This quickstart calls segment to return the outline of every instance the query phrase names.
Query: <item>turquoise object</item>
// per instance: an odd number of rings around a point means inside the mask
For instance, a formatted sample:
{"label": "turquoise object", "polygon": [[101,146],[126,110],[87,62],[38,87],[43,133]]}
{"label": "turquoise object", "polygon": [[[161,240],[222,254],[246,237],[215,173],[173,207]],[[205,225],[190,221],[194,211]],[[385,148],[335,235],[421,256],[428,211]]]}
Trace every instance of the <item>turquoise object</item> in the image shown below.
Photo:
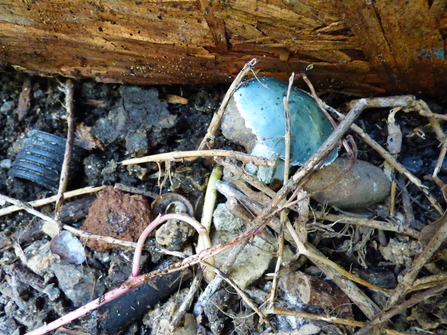
{"label": "turquoise object", "polygon": [[[284,82],[271,77],[259,77],[243,82],[234,94],[233,98],[239,111],[247,126],[259,140],[284,160],[285,156],[285,143],[284,138],[286,126],[283,99],[287,93],[288,85]],[[289,100],[291,131],[291,155],[290,164],[295,165],[302,165],[321,145],[330,135],[335,130],[312,96],[302,90],[292,87]],[[338,150],[334,149],[325,164],[331,163],[338,156]]]}

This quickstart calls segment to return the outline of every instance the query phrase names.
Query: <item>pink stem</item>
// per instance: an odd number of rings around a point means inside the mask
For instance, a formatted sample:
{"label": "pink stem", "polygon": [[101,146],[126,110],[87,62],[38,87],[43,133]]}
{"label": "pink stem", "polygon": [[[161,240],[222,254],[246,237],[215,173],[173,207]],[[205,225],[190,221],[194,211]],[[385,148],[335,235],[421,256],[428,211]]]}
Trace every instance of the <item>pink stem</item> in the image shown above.
{"label": "pink stem", "polygon": [[[206,233],[206,229],[197,221],[193,218],[188,215],[184,214],[176,213],[172,213],[161,216],[160,215],[149,224],[144,230],[141,234],[137,242],[133,260],[132,271],[131,277],[135,277],[139,276],[140,272],[140,264],[142,249],[147,238],[151,231],[160,225],[160,224],[169,220],[180,220],[186,222],[195,228],[200,235],[203,235],[203,233]],[[210,245],[206,246],[210,248]]]}
{"label": "pink stem", "polygon": [[56,320],[37,329],[27,333],[26,335],[41,335],[45,334],[50,331],[54,330],[76,319],[81,317],[105,304],[126,293],[140,286],[145,282],[142,277],[138,277],[129,279],[124,283],[118,287],[106,293],[100,297],[69,313]]}
{"label": "pink stem", "polygon": [[141,257],[142,248],[146,239],[150,232],[163,222],[171,219],[185,221],[194,227],[200,235],[208,237],[208,242],[210,237],[206,234],[207,230],[197,221],[191,217],[185,214],[181,214],[173,213],[159,216],[146,227],[139,238],[134,255],[131,277],[124,283],[118,287],[106,293],[100,297],[71,312],[52,322],[28,333],[25,335],[43,335],[76,319],[81,317],[105,304],[130,291],[140,286],[145,283],[144,275],[140,276],[139,273],[139,265]]}

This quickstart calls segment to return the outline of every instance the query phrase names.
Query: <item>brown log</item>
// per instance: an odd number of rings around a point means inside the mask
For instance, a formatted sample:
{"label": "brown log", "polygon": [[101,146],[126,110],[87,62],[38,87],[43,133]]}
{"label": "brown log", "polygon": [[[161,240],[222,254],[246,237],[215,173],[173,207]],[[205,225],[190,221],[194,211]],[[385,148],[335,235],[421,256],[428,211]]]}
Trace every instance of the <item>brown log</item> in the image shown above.
{"label": "brown log", "polygon": [[0,0],[0,69],[10,65],[25,72],[42,75],[59,75],[75,78],[91,77],[100,82],[146,84],[180,84],[230,82],[247,61],[255,57],[260,60],[257,66],[260,75],[272,75],[280,79],[287,79],[292,71],[301,72],[310,64],[315,65],[308,75],[318,89],[336,90],[356,95],[419,93],[433,96],[445,93],[447,63],[444,57],[447,16],[444,0],[374,0],[302,0],[298,1],[278,0],[164,0],[138,0],[130,1],[108,0],[78,1],[58,0],[24,1]]}

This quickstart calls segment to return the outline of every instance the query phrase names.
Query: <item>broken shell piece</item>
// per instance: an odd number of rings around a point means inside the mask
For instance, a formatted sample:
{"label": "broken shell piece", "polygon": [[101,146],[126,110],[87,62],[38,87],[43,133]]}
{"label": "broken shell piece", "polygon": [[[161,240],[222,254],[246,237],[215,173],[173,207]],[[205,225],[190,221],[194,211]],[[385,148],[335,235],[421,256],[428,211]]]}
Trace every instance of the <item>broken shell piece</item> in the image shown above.
{"label": "broken shell piece", "polygon": [[[336,207],[342,209],[361,209],[381,202],[386,199],[390,191],[390,182],[388,178],[381,169],[365,161],[357,160],[349,171],[347,171],[351,162],[346,158],[338,158],[330,165],[324,167],[316,172],[305,185],[304,188],[308,193],[314,193],[311,197],[321,203]],[[342,173],[342,178],[333,185],[330,185],[339,178]]]}
{"label": "broken shell piece", "polygon": [[[230,100],[225,112],[222,124],[222,133],[228,139],[245,147],[248,153],[255,151],[257,155],[269,156],[273,155],[285,159],[285,145],[286,123],[283,99],[287,94],[288,85],[284,82],[270,77],[260,77],[243,82]],[[291,134],[291,152],[290,164],[295,165],[302,165],[314,153],[333,131],[333,127],[316,102],[308,93],[296,88],[292,88],[289,99]],[[337,149],[334,149],[325,164],[331,163],[337,156]]]}

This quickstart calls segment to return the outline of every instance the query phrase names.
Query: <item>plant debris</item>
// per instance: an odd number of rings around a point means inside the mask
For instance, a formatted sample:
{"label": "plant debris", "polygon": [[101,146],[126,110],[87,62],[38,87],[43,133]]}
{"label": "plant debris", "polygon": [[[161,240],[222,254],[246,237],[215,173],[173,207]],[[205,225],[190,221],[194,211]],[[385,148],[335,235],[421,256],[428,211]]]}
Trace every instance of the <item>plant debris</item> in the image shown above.
{"label": "plant debris", "polygon": [[[342,110],[345,105],[350,113],[344,114],[325,106],[340,123],[322,146],[300,167],[292,167],[290,177],[284,183],[267,185],[243,171],[246,164],[269,166],[274,162],[244,154],[244,142],[232,143],[217,130],[229,97],[222,86],[196,87],[145,87],[108,85],[81,80],[61,91],[54,79],[31,77],[12,71],[2,75],[0,127],[4,130],[0,139],[0,200],[5,208],[0,209],[0,258],[2,283],[0,287],[0,334],[42,334],[55,325],[68,333],[145,335],[158,333],[175,334],[315,334],[430,333],[443,334],[447,318],[444,312],[446,284],[444,242],[447,232],[444,192],[446,142],[442,121],[447,119],[441,101],[427,103],[410,96],[362,99],[346,105],[347,99],[333,93],[324,95],[325,102]],[[76,142],[85,149],[78,171],[69,170],[68,193],[60,188],[57,195],[41,186],[6,176],[22,146],[27,133],[34,128],[65,138],[71,121],[78,130]],[[378,173],[368,173],[362,168],[352,184],[334,192],[332,198],[338,201],[347,190],[355,199],[348,206],[315,197],[315,192],[338,183],[332,180],[312,189],[304,184],[312,173],[320,174],[319,162],[338,146],[343,137],[348,138],[340,151],[356,166],[366,164]],[[170,193],[179,196],[165,207],[150,212],[152,199]],[[43,222],[52,223],[62,239],[46,236],[41,229]],[[257,62],[249,62],[230,88],[232,92]],[[71,93],[74,118],[67,114],[68,103],[61,104]],[[371,182],[364,192],[368,198],[357,204],[364,181]],[[178,197],[188,200],[187,205],[177,204]],[[335,168],[339,173],[350,168]],[[360,115],[364,108],[373,109]],[[9,209],[8,201],[17,206]]]}

